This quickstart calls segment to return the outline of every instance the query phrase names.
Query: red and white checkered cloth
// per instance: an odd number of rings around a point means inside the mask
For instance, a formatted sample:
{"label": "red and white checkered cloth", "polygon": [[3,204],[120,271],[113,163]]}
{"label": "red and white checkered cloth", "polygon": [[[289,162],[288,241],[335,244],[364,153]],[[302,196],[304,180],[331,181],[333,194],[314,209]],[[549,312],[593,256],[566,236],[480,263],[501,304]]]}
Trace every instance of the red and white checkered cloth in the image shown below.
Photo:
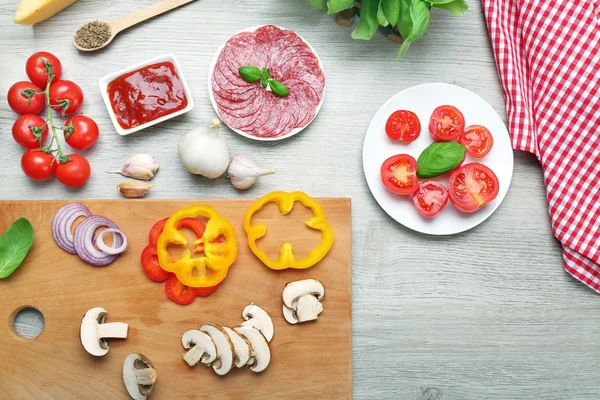
{"label": "red and white checkered cloth", "polygon": [[569,274],[600,293],[600,2],[585,0],[482,0],[487,23],[506,102],[508,120],[514,148],[534,153],[540,161],[544,172],[553,235],[562,243],[565,268]]}

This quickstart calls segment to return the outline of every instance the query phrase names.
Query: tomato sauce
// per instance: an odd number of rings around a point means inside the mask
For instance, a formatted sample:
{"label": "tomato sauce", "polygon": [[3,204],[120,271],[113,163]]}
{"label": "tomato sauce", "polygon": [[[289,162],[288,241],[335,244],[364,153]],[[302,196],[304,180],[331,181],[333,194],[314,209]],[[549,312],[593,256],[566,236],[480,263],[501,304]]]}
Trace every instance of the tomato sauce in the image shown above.
{"label": "tomato sauce", "polygon": [[110,82],[107,89],[112,108],[120,126],[125,129],[130,129],[183,109],[189,104],[185,92],[184,87],[177,73],[174,65],[170,62],[162,62],[147,66],[138,70],[127,73]]}

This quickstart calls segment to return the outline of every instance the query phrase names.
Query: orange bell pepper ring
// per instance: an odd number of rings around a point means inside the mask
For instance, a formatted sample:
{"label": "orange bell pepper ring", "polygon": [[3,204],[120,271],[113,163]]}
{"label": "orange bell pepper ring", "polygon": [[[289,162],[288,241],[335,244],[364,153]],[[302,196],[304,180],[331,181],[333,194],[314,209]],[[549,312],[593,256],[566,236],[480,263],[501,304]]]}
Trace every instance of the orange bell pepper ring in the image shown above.
{"label": "orange bell pepper ring", "polygon": [[[333,230],[328,223],[324,212],[320,204],[314,199],[310,197],[304,192],[296,191],[291,193],[279,191],[275,191],[264,196],[254,203],[247,211],[244,220],[244,228],[247,235],[249,248],[265,265],[274,270],[280,270],[289,268],[300,269],[305,269],[314,265],[322,259],[332,247],[334,238]],[[280,248],[279,260],[273,260],[268,257],[264,251],[257,246],[257,240],[266,235],[267,228],[264,224],[252,225],[251,220],[254,214],[260,210],[266,204],[272,202],[277,203],[281,215],[287,215],[292,209],[296,200],[312,211],[313,217],[304,223],[310,228],[321,231],[322,239],[318,246],[313,249],[306,257],[298,260],[295,257],[290,243],[286,243]]]}
{"label": "orange bell pepper ring", "polygon": [[[179,281],[185,285],[193,288],[215,286],[221,282],[226,276],[229,268],[237,257],[237,250],[236,232],[231,223],[222,217],[211,206],[199,204],[184,208],[171,215],[167,221],[163,230],[158,239],[157,248],[158,259],[160,267],[167,271],[175,273]],[[197,246],[193,253],[205,253],[199,257],[192,258],[190,250],[186,248],[181,258],[173,261],[169,255],[167,248],[171,244],[187,246],[188,242],[184,236],[178,229],[179,222],[186,218],[196,218],[200,216],[208,218],[204,234],[192,242]],[[225,240],[217,240],[221,235]]]}

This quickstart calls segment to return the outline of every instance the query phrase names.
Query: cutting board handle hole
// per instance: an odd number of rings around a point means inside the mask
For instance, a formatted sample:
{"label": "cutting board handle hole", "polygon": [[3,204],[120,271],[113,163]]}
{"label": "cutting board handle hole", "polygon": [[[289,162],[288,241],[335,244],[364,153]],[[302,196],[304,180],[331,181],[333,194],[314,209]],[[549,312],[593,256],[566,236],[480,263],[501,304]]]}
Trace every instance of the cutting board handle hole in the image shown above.
{"label": "cutting board handle hole", "polygon": [[14,311],[10,317],[9,322],[10,330],[14,337],[20,340],[30,340],[39,336],[42,332],[45,325],[45,319],[43,313],[38,309],[32,306],[23,306]]}

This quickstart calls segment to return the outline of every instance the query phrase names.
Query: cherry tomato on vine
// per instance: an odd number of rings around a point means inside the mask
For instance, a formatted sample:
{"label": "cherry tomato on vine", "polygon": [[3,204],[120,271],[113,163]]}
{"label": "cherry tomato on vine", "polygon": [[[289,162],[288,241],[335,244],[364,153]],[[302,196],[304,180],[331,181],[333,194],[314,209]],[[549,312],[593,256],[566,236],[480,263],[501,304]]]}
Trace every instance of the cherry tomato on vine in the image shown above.
{"label": "cherry tomato on vine", "polygon": [[488,129],[480,125],[473,125],[467,127],[461,136],[459,142],[466,147],[470,155],[476,158],[480,158],[483,157],[489,153],[493,145],[493,138]]}
{"label": "cherry tomato on vine", "polygon": [[33,180],[42,181],[52,178],[57,169],[57,163],[53,155],[49,153],[45,153],[40,149],[27,149],[24,153],[21,159],[21,168],[26,175]]}
{"label": "cherry tomato on vine", "polygon": [[464,116],[455,106],[445,105],[436,108],[432,113],[429,124],[429,130],[435,140],[440,141],[453,141],[459,138],[464,131],[465,123]]}
{"label": "cherry tomato on vine", "polygon": [[69,161],[62,163],[58,163],[56,170],[57,179],[66,186],[75,187],[81,186],[86,183],[90,175],[91,171],[90,165],[86,158],[78,154],[68,154]]}
{"label": "cherry tomato on vine", "polygon": [[30,82],[24,81],[19,81],[12,85],[9,89],[7,97],[10,108],[15,112],[22,115],[29,114],[38,114],[45,109],[45,97],[41,88]]}
{"label": "cherry tomato on vine", "polygon": [[29,57],[26,63],[26,73],[30,80],[39,87],[44,88],[47,86],[48,77],[48,73],[46,69],[46,62],[51,65],[54,75],[54,80],[60,80],[62,73],[62,65],[58,58],[49,52],[37,52]]}
{"label": "cherry tomato on vine", "polygon": [[416,175],[417,167],[417,162],[413,157],[407,154],[399,154],[386,159],[381,167],[381,175],[382,181],[386,189],[391,192],[400,195],[407,195],[413,193],[418,187],[419,182]]}
{"label": "cherry tomato on vine", "polygon": [[417,191],[413,195],[413,202],[418,212],[426,218],[430,218],[436,216],[446,206],[448,199],[448,191],[444,185],[435,181],[426,181],[419,184]]}
{"label": "cherry tomato on vine", "polygon": [[499,182],[497,177],[493,171],[485,165],[478,163],[468,163],[453,171],[449,179],[448,191],[450,200],[457,209],[464,212],[474,212],[495,199],[499,191]]}
{"label": "cherry tomato on vine", "polygon": [[36,115],[31,114],[27,114],[18,118],[13,125],[12,130],[12,134],[15,141],[22,146],[30,149],[41,147],[45,141],[48,135],[48,128],[44,119]]}
{"label": "cherry tomato on vine", "polygon": [[88,117],[83,115],[77,115],[68,119],[65,123],[66,130],[64,130],[65,141],[73,148],[80,150],[88,149],[97,142],[99,135],[99,129],[95,121]]}
{"label": "cherry tomato on vine", "polygon": [[388,137],[393,140],[405,141],[409,143],[414,141],[419,137],[421,130],[421,124],[416,114],[407,110],[398,110],[391,114],[386,123],[385,130]]}
{"label": "cherry tomato on vine", "polygon": [[59,80],[51,83],[49,94],[49,103],[57,112],[61,112],[65,115],[74,115],[80,108],[84,99],[84,95],[80,87],[75,83],[69,80]]}

